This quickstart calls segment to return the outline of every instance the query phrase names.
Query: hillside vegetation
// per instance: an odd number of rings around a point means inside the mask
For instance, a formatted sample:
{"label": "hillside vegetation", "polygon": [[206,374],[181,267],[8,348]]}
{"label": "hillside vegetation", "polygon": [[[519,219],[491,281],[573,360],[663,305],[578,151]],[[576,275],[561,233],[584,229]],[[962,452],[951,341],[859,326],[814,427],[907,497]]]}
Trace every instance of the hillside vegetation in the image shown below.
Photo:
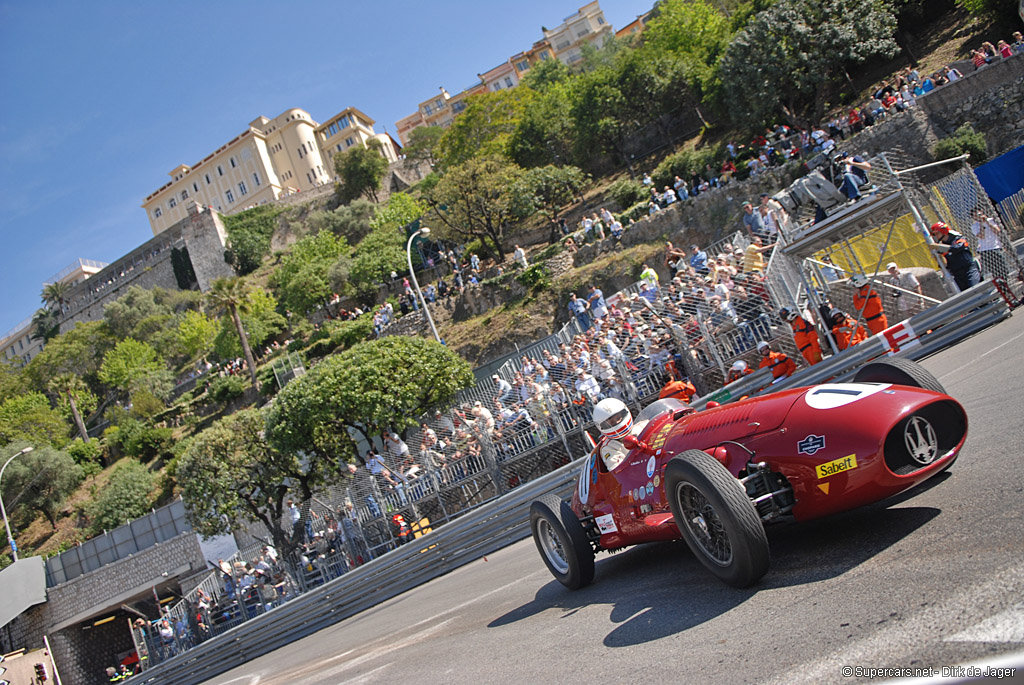
{"label": "hillside vegetation", "polygon": [[[882,79],[915,62],[926,72],[965,55],[982,40],[1009,33],[1004,3],[933,0],[864,0],[854,12],[837,0],[663,0],[644,34],[588,50],[573,70],[554,60],[535,65],[516,89],[474,96],[449,130],[417,129],[405,153],[411,162],[429,164],[435,171],[414,188],[376,204],[372,159],[335,157],[342,183],[333,199],[294,207],[262,206],[224,218],[231,243],[227,258],[237,274],[206,293],[130,289],[97,320],[57,336],[54,321],[65,293],[48,286],[37,319],[37,334],[48,339],[45,349],[24,368],[0,364],[0,459],[31,446],[4,474],[2,495],[23,554],[52,554],[184,493],[198,529],[213,532],[246,520],[273,520],[286,493],[306,501],[317,488],[343,477],[342,463],[355,459],[354,431],[372,439],[384,431],[401,431],[432,403],[444,401],[471,381],[470,367],[551,332],[569,317],[564,301],[586,284],[635,275],[661,246],[634,245],[575,268],[555,229],[608,206],[624,224],[644,216],[649,196],[637,179],[648,171],[658,184],[718,170],[727,141],[746,140],[770,125],[808,126],[863,100]],[[422,225],[433,229],[414,259],[458,244],[481,257],[484,284],[519,293],[483,313],[454,317],[451,303],[437,317],[447,348],[428,340],[399,336],[375,340],[373,311],[385,298],[401,313],[403,292],[390,275],[406,276],[406,240]],[[513,272],[507,258],[518,242],[530,248],[531,275]],[[277,377],[299,362],[312,371],[280,392]],[[752,148],[740,146],[736,178],[743,178]],[[246,482],[262,495],[244,501]]]}

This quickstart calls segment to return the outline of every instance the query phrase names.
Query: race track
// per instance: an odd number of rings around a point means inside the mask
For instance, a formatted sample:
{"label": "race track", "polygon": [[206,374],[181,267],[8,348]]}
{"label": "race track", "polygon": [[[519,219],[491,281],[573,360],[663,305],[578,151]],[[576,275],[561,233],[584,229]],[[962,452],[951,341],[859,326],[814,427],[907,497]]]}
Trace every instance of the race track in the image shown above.
{"label": "race track", "polygon": [[844,677],[843,668],[908,667],[940,669],[962,663],[994,664],[1024,648],[1024,312],[923,363],[968,410],[971,430],[966,448],[952,469],[910,496],[807,524],[768,528],[773,563],[766,577],[754,589],[734,590],[710,577],[681,542],[648,545],[612,555],[599,555],[594,585],[571,594],[551,578],[529,539],[209,681],[218,685],[277,685],[376,682],[439,683],[607,683],[791,683],[856,682],[867,677]]}

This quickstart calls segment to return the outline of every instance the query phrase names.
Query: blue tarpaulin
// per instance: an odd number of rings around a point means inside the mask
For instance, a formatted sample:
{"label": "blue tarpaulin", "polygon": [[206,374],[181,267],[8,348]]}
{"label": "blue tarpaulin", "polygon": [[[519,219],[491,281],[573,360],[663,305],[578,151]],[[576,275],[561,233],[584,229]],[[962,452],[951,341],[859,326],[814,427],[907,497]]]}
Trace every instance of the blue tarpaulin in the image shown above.
{"label": "blue tarpaulin", "polygon": [[975,169],[977,177],[992,201],[997,203],[1021,190],[1024,186],[1024,146],[1020,146]]}

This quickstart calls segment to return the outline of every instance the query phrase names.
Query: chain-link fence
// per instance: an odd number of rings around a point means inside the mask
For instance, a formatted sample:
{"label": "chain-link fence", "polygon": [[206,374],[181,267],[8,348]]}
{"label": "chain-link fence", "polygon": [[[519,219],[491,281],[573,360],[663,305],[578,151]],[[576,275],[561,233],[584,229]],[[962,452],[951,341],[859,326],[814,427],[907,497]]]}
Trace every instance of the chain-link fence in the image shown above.
{"label": "chain-link fence", "polygon": [[[871,159],[870,184],[861,202],[833,202],[820,213],[804,201],[788,199],[790,213],[781,219],[774,246],[760,246],[743,233],[733,234],[678,262],[670,281],[640,281],[609,297],[589,321],[572,320],[558,332],[522,350],[485,382],[460,392],[452,405],[431,411],[402,436],[390,435],[352,466],[345,482],[319,493],[308,506],[286,513],[279,525],[299,546],[296,558],[287,565],[267,543],[271,537],[259,525],[249,531],[248,543],[156,623],[137,626],[136,637],[155,661],[177,653],[388,552],[590,451],[591,410],[600,399],[615,396],[638,410],[675,380],[688,380],[700,395],[712,394],[737,377],[737,361],[755,370],[766,357],[757,345],[763,341],[802,368],[812,361],[800,352],[812,338],[827,356],[836,350],[828,313],[839,308],[873,333],[931,307],[956,292],[926,238],[926,223],[941,218],[963,232],[980,255],[982,268],[994,276],[1004,263],[1008,280],[1016,277],[1020,266],[1001,248],[1002,263],[987,253],[984,233],[971,231],[975,210],[986,203],[972,172],[966,166],[927,184],[900,170],[899,155]],[[867,289],[851,287],[852,276],[866,276]],[[791,323],[779,316],[783,308],[802,315]],[[865,304],[872,291],[877,305]]]}

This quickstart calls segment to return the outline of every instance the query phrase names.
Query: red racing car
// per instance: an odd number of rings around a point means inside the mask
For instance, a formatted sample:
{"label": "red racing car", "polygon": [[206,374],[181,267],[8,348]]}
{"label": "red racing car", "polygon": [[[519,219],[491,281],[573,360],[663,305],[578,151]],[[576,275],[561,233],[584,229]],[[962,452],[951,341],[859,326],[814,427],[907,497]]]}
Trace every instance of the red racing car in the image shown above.
{"label": "red racing car", "polygon": [[895,358],[862,366],[851,383],[835,383],[790,390],[697,411],[674,399],[658,400],[641,411],[634,422],[624,404],[617,400],[603,400],[595,407],[594,419],[603,436],[584,463],[570,503],[550,494],[531,505],[531,530],[540,554],[554,577],[571,590],[593,581],[596,552],[647,542],[683,538],[702,564],[723,581],[738,588],[753,584],[768,571],[769,551],[763,523],[779,520],[805,521],[876,502],[913,487],[951,467],[967,437],[967,417],[962,405],[946,394],[937,379],[913,361]]}

